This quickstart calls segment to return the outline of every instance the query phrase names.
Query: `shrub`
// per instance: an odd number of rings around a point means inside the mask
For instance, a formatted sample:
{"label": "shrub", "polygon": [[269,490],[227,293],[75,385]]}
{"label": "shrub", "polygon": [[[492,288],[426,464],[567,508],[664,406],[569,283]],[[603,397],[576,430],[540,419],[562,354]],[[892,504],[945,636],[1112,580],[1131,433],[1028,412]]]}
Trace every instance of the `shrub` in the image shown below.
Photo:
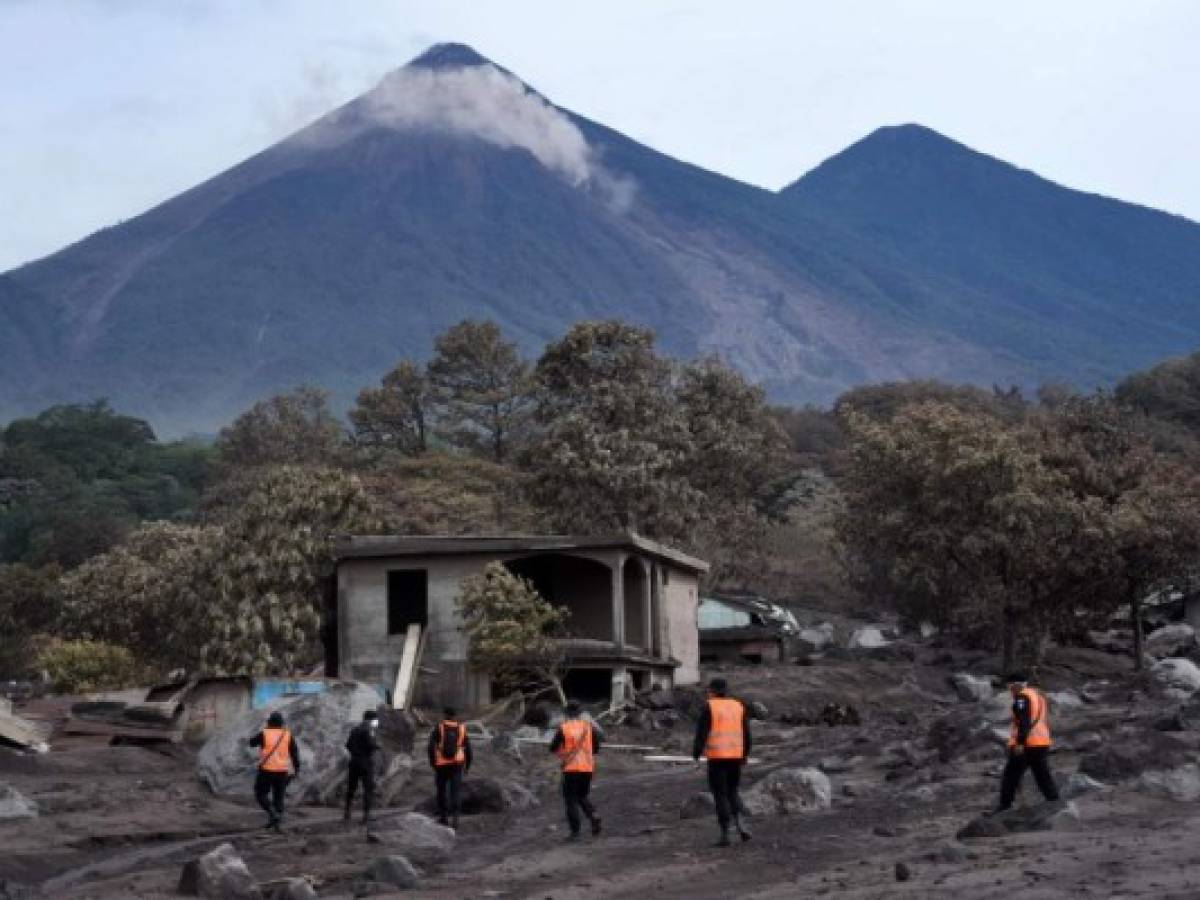
{"label": "shrub", "polygon": [[117,645],[85,640],[57,641],[50,643],[36,658],[36,668],[46,673],[55,691],[63,693],[82,693],[123,688],[135,684],[143,673],[129,650]]}

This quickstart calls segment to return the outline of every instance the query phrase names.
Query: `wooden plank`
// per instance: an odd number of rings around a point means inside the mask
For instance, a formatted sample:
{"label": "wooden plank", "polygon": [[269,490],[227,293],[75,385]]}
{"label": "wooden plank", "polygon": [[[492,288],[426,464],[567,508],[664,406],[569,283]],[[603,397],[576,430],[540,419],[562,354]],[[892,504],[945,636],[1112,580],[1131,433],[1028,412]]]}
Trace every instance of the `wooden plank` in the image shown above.
{"label": "wooden plank", "polygon": [[421,642],[421,628],[419,624],[413,623],[408,626],[404,645],[393,692],[393,709],[407,709],[411,707],[410,696],[415,679],[418,654]]}

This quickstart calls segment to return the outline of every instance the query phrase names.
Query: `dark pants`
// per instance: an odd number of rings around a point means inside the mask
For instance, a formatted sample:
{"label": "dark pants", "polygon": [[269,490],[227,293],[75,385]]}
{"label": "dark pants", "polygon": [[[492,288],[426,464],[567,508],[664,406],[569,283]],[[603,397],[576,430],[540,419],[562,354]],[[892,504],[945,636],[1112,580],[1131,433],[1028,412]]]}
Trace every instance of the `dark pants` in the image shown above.
{"label": "dark pants", "polygon": [[351,760],[349,765],[345,805],[345,811],[348,818],[359,784],[361,783],[363,790],[363,801],[364,819],[368,818],[371,812],[375,782],[374,764],[370,761],[358,762]]}
{"label": "dark pants", "polygon": [[284,795],[291,776],[287,773],[270,772],[259,770],[256,777],[254,788],[255,797],[258,803],[268,815],[272,823],[282,819],[284,811]]}
{"label": "dark pants", "polygon": [[742,767],[742,760],[718,760],[708,760],[707,769],[709,786],[715,803],[718,822],[722,830],[727,829],[732,818],[738,817],[744,808],[738,792]]}
{"label": "dark pants", "polygon": [[1032,769],[1038,787],[1046,800],[1053,801],[1059,798],[1058,790],[1049,769],[1048,762],[1049,747],[1027,748],[1020,754],[1010,753],[1002,777],[1000,808],[1007,809],[1011,807],[1026,769]]}
{"label": "dark pants", "polygon": [[463,775],[463,764],[458,764],[435,766],[435,777],[438,818],[444,823],[449,815],[457,819],[460,811],[460,798]]}
{"label": "dark pants", "polygon": [[571,834],[579,834],[582,822],[580,811],[592,822],[596,822],[596,811],[589,798],[592,774],[587,772],[564,772],[562,776],[562,792],[565,803],[567,819]]}

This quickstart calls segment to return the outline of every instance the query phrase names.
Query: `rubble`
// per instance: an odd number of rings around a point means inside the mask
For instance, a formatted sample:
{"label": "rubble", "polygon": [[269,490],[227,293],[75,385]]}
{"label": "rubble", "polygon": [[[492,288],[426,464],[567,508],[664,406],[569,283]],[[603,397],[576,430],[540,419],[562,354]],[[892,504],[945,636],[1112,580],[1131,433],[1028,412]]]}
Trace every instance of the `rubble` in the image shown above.
{"label": "rubble", "polygon": [[263,900],[315,900],[318,896],[308,879],[293,877],[266,884],[260,886],[263,894]]}
{"label": "rubble", "polygon": [[1068,828],[1079,822],[1079,812],[1073,801],[1058,800],[977,817],[958,832],[957,839],[987,838],[1002,837],[1009,834],[1053,830]]}
{"label": "rubble", "polygon": [[1180,802],[1193,802],[1200,798],[1200,767],[1193,763],[1170,769],[1149,770],[1142,773],[1134,783],[1134,789],[1149,795]]}
{"label": "rubble", "polygon": [[1086,793],[1092,793],[1107,790],[1107,785],[1081,773],[1072,773],[1060,790],[1060,796],[1064,799],[1074,799]]}
{"label": "rubble", "polygon": [[767,774],[741,796],[750,815],[762,816],[775,814],[784,815],[807,812],[827,808],[831,805],[832,789],[829,778],[816,768],[783,768]]}
{"label": "rubble", "polygon": [[31,721],[13,712],[10,701],[4,700],[5,707],[0,710],[0,745],[16,749],[43,753],[48,751],[49,728],[42,723]]}
{"label": "rubble", "polygon": [[0,782],[0,821],[22,818],[36,818],[38,814],[38,805],[10,786]]}
{"label": "rubble", "polygon": [[1189,624],[1180,622],[1163,626],[1147,635],[1144,642],[1144,648],[1146,653],[1156,658],[1181,657],[1185,656],[1197,647],[1196,630]]}
{"label": "rubble", "polygon": [[207,900],[262,900],[262,895],[253,877],[232,844],[225,843],[200,857],[196,863],[196,886],[198,895]]}
{"label": "rubble", "polygon": [[1166,658],[1160,660],[1151,667],[1150,674],[1161,687],[1167,696],[1179,700],[1187,700],[1200,689],[1200,669],[1191,660],[1183,658]]}
{"label": "rubble", "polygon": [[364,874],[368,881],[379,883],[396,887],[404,890],[413,889],[420,885],[420,875],[408,859],[400,855],[389,855],[377,859],[371,863]]}
{"label": "rubble", "polygon": [[960,698],[965,701],[981,702],[990,701],[994,698],[996,691],[993,687],[990,679],[974,676],[964,672],[959,672],[952,676],[951,681]]}
{"label": "rubble", "polygon": [[432,864],[444,862],[452,855],[457,838],[454,829],[439,824],[428,816],[417,812],[412,812],[376,826],[370,833],[373,842],[381,844],[423,864]]}
{"label": "rubble", "polygon": [[884,635],[884,628],[880,626],[866,626],[854,630],[849,637],[847,644],[848,649],[874,649],[884,647],[892,642]]}
{"label": "rubble", "polygon": [[[483,813],[501,813],[510,810],[524,810],[538,806],[540,802],[528,789],[516,781],[499,779],[490,777],[477,777],[471,776],[463,780],[460,796],[461,810],[464,815],[473,815]],[[418,811],[430,814],[436,814],[436,798],[431,796],[417,807]]]}

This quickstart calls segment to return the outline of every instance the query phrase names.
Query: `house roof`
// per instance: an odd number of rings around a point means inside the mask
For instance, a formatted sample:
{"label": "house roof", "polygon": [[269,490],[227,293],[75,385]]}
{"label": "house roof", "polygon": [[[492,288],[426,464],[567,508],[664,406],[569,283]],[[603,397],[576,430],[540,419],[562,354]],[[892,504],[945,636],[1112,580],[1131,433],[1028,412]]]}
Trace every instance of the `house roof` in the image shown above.
{"label": "house roof", "polygon": [[521,535],[485,536],[341,536],[334,539],[333,553],[335,561],[368,558],[431,556],[480,555],[622,549],[634,551],[695,573],[704,573],[710,569],[707,562],[631,532],[623,534],[603,536],[541,536]]}

